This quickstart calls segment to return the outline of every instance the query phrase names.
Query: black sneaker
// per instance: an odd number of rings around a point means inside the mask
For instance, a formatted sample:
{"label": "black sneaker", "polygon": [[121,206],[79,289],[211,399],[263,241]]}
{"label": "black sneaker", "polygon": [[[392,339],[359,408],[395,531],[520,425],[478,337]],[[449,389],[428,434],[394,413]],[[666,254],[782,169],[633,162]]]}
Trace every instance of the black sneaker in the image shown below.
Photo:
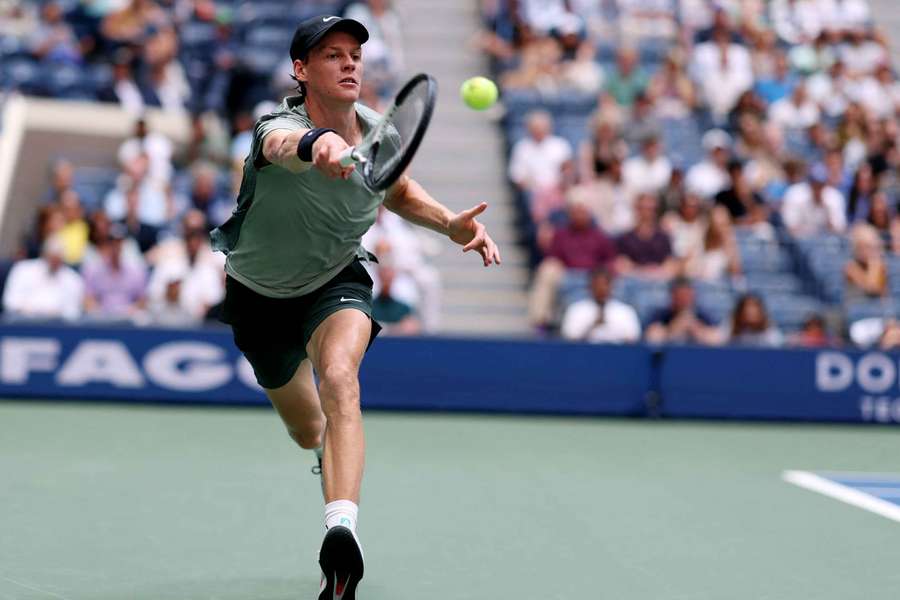
{"label": "black sneaker", "polygon": [[328,530],[323,541],[319,555],[319,563],[323,573],[319,600],[356,600],[355,592],[358,585],[363,576],[363,558],[361,549],[355,537],[349,528],[342,526],[335,526]]}

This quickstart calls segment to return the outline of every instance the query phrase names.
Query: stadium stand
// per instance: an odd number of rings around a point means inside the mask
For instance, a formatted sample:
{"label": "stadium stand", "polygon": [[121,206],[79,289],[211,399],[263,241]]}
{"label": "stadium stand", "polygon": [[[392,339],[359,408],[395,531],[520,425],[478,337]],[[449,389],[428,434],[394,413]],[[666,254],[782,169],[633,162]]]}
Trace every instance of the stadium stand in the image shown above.
{"label": "stadium stand", "polygon": [[[666,235],[674,246],[678,269],[643,269],[618,279],[613,296],[635,307],[644,325],[668,300],[667,285],[676,274],[693,277],[698,306],[720,325],[722,342],[735,330],[736,301],[749,291],[788,341],[806,339],[795,333],[821,319],[846,339],[853,322],[873,318],[888,321],[896,316],[897,268],[897,114],[900,87],[891,68],[886,37],[873,23],[868,3],[854,0],[808,0],[793,2],[710,2],[682,0],[566,1],[506,3],[483,2],[484,29],[480,42],[501,82],[506,113],[502,124],[513,166],[526,143],[558,161],[557,171],[528,181],[520,174],[511,185],[529,232],[534,265],[552,251],[545,241],[566,224],[565,203],[588,203],[596,225],[620,241],[634,220],[638,197],[647,191],[659,198]],[[589,295],[585,265],[561,278],[555,316],[532,313],[533,324],[541,334],[553,335],[568,305]],[[526,125],[530,117],[544,110],[555,120],[553,130],[537,135]],[[678,206],[687,199],[699,207],[699,217],[682,217]],[[583,68],[583,56],[593,56],[598,72]],[[751,344],[760,337],[743,335],[734,343]],[[715,225],[724,205],[729,223]]]}

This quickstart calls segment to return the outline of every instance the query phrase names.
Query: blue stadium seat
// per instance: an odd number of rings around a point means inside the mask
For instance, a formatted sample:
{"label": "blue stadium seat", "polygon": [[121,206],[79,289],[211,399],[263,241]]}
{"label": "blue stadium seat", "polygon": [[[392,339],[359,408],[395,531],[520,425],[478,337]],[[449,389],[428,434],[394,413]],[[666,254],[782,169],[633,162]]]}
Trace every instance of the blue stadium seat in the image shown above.
{"label": "blue stadium seat", "polygon": [[786,295],[784,296],[772,296],[766,299],[766,306],[770,317],[782,330],[789,331],[797,330],[810,315],[822,312],[823,306],[821,302],[808,296]]}
{"label": "blue stadium seat", "polygon": [[898,304],[891,298],[880,299],[857,302],[850,305],[846,308],[846,318],[848,323],[853,323],[860,320],[868,318],[889,318],[898,316]]}

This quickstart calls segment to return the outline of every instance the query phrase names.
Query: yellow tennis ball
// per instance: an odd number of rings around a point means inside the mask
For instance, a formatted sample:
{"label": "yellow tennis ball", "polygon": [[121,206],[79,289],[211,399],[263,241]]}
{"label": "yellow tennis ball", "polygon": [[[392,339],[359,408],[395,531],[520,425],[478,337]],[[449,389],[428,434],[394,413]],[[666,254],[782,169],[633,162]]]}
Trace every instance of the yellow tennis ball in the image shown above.
{"label": "yellow tennis ball", "polygon": [[495,83],[489,79],[484,77],[478,76],[467,80],[461,85],[460,94],[466,105],[475,110],[484,110],[491,107],[496,101],[498,97],[498,89]]}

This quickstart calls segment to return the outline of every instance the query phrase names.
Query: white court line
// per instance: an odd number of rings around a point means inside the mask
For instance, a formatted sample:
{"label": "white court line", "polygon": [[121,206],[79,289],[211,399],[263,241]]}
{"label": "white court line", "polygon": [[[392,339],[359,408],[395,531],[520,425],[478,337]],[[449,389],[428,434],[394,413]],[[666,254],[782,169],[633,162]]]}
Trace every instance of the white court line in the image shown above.
{"label": "white court line", "polygon": [[55,593],[47,590],[42,589],[38,587],[21,582],[0,574],[0,579],[4,580],[29,590],[44,594],[62,600],[70,600],[64,596]]}
{"label": "white court line", "polygon": [[790,470],[783,472],[782,477],[784,481],[874,513],[900,523],[900,506],[875,497],[841,484],[836,483],[811,472]]}

